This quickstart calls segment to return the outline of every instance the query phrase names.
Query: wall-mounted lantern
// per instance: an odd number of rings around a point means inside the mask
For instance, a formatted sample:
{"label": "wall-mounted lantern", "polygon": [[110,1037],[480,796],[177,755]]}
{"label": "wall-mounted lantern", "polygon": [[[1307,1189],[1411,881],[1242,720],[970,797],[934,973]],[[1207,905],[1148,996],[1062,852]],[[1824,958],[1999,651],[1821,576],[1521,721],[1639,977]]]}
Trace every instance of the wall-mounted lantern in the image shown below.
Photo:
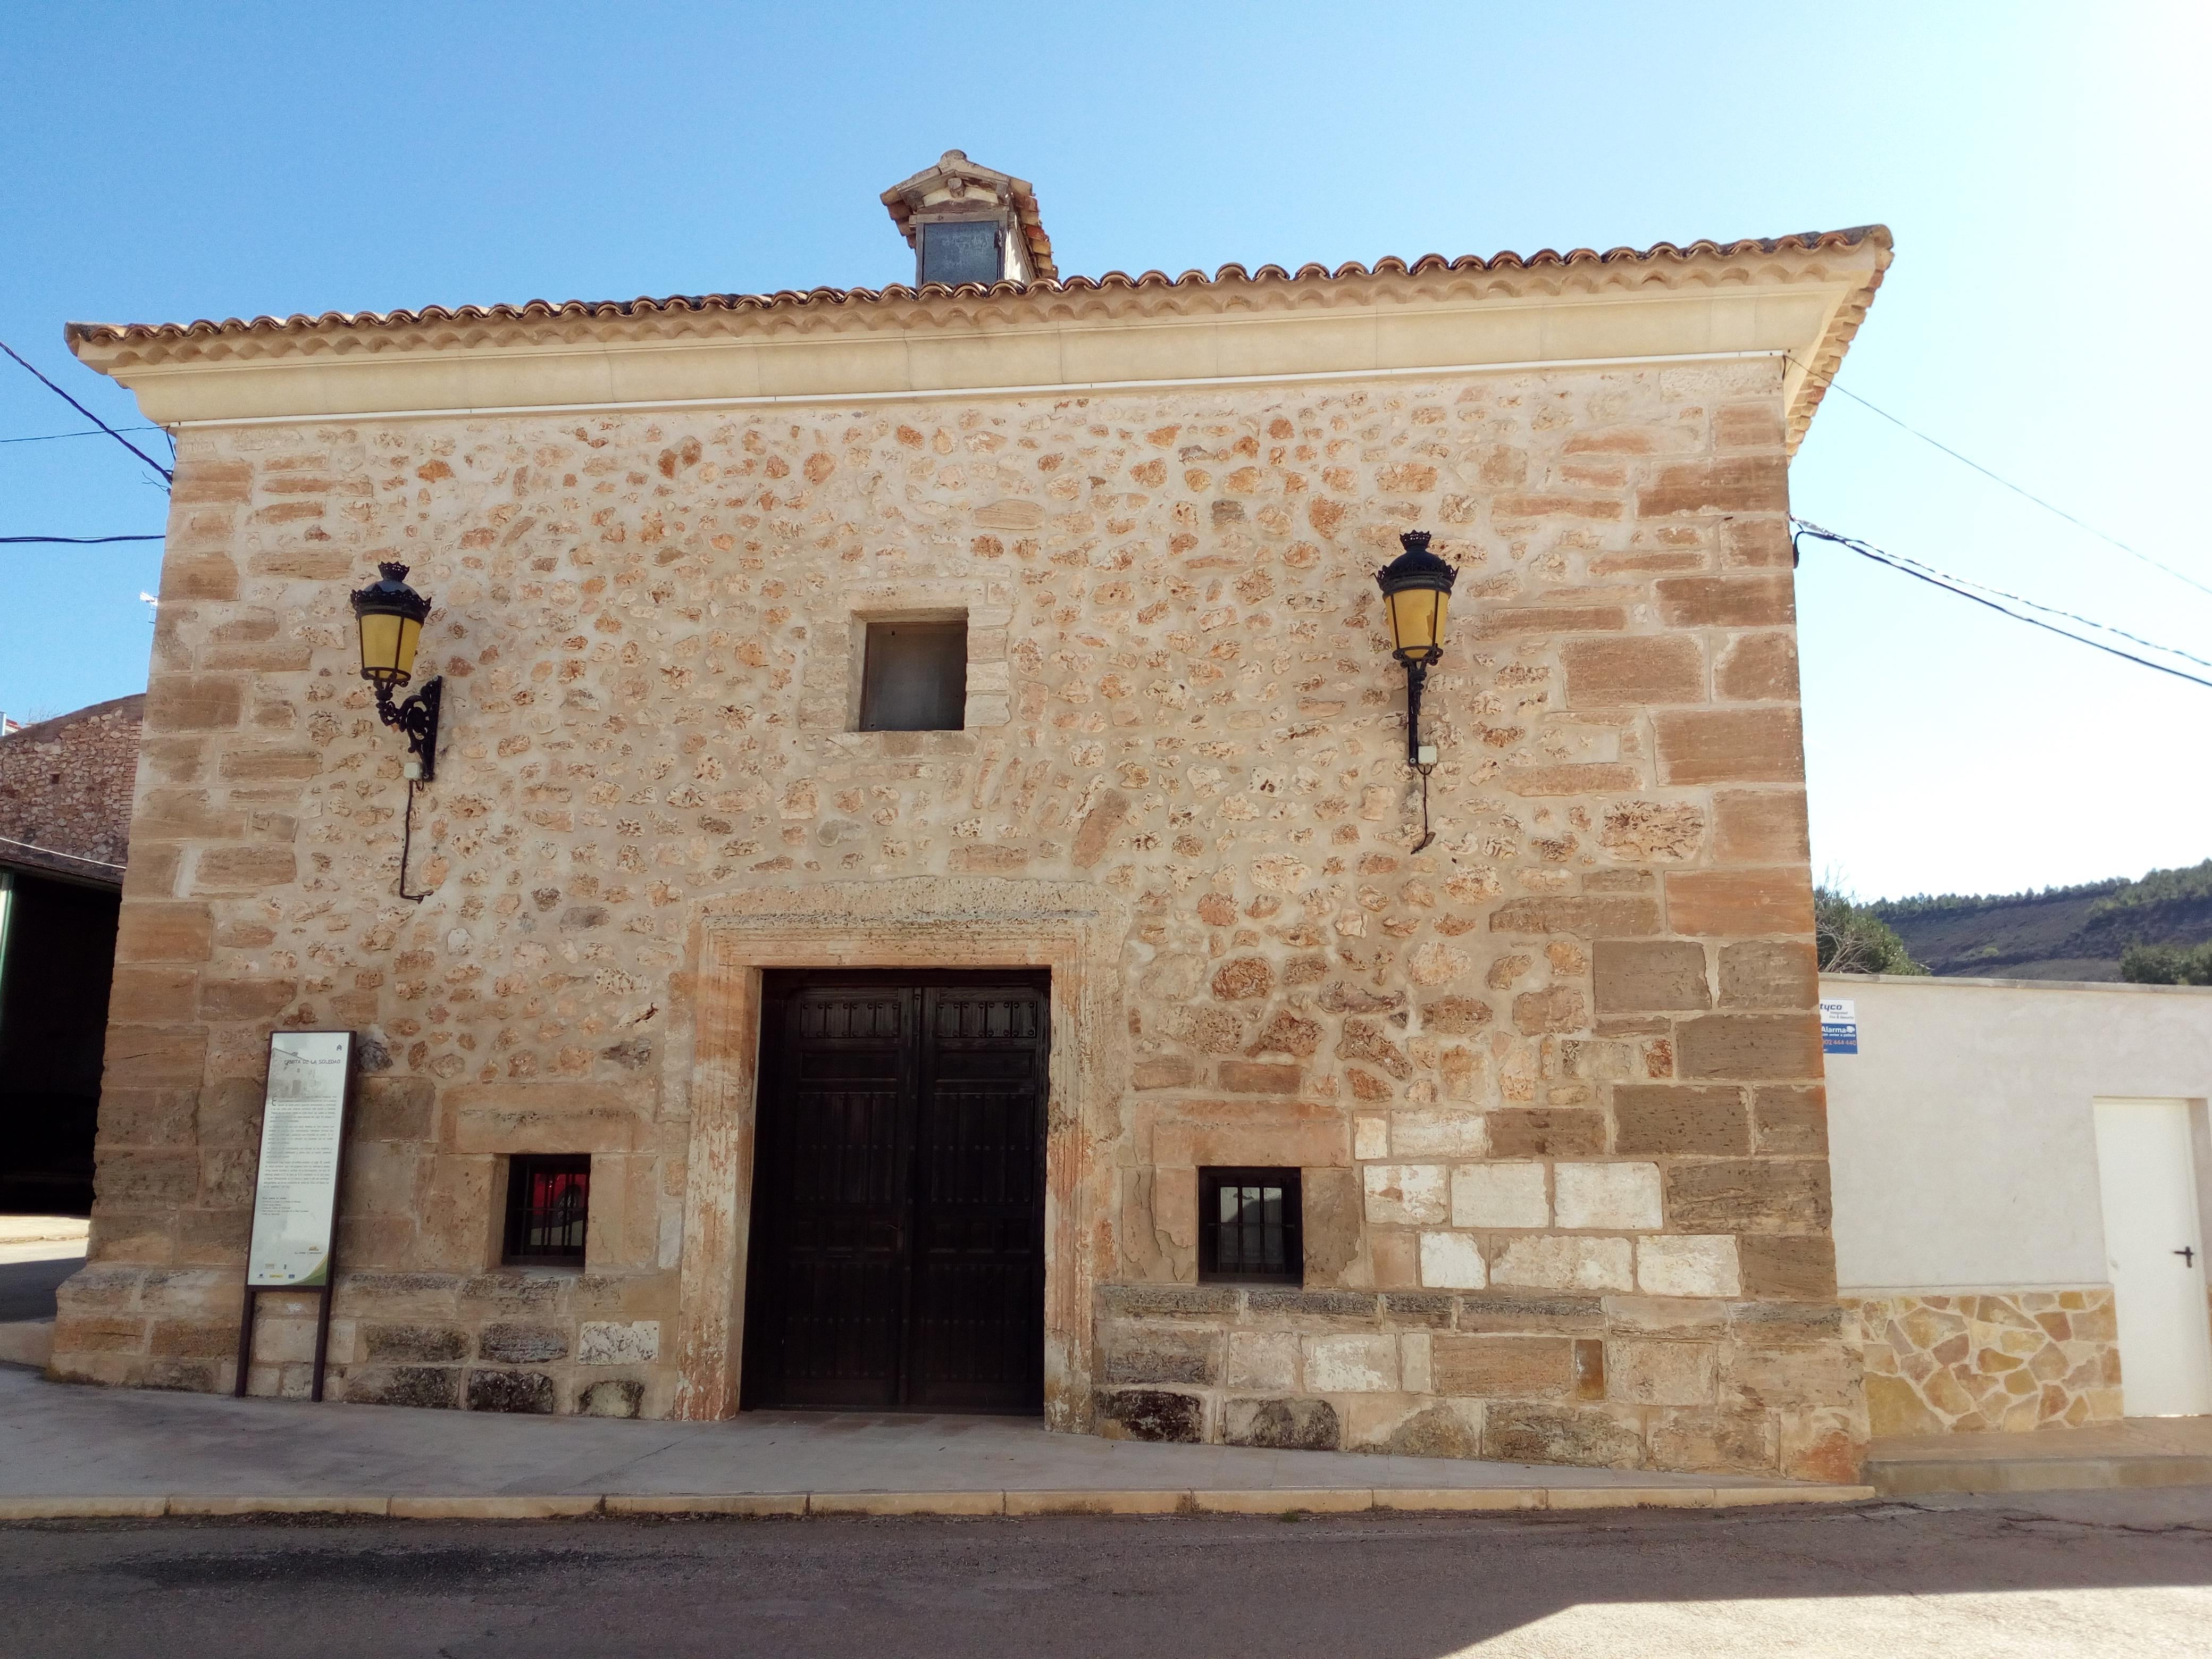
{"label": "wall-mounted lantern", "polygon": [[417,694],[396,705],[392,695],[410,683],[422,627],[432,603],[404,583],[408,566],[389,562],[379,565],[381,579],[350,596],[357,620],[362,677],[373,685],[380,719],[406,734],[410,757],[403,771],[411,784],[434,779],[442,678],[432,678]]}
{"label": "wall-mounted lantern", "polygon": [[1430,532],[1416,531],[1401,534],[1402,555],[1375,574],[1384,600],[1393,637],[1394,654],[1406,669],[1407,693],[1407,761],[1423,780],[1424,834],[1413,850],[1418,851],[1434,839],[1428,828],[1427,784],[1438,757],[1436,746],[1421,743],[1419,726],[1420,701],[1428,670],[1441,656],[1448,625],[1449,600],[1457,576],[1457,568],[1429,550]]}

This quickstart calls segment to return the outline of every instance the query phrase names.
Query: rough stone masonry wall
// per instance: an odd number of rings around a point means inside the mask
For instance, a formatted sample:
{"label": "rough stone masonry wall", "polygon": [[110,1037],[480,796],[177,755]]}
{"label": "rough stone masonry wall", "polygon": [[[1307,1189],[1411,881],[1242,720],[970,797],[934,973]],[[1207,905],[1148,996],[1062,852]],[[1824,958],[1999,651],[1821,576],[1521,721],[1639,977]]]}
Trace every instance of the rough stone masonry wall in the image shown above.
{"label": "rough stone masonry wall", "polygon": [[[242,428],[188,436],[175,495],[117,976],[92,1266],[65,1291],[54,1367],[70,1376],[206,1389],[228,1380],[267,1034],[276,1024],[359,1030],[368,1071],[343,1199],[333,1389],[343,1397],[520,1409],[669,1411],[684,1212],[695,923],[718,896],[768,884],[1005,873],[1104,884],[1135,918],[1118,961],[1131,1085],[1111,1146],[1119,1206],[1079,1221],[1100,1243],[1096,1411],[1109,1431],[1834,1476],[1852,1468],[1865,1418],[1833,1285],[1778,387],[1769,363],[929,404]],[[355,666],[345,592],[395,556],[435,600],[424,663],[447,675],[445,752],[418,807],[410,879],[434,892],[419,908],[394,897],[405,789]],[[854,616],[952,609],[970,618],[969,730],[927,735],[847,732]],[[1401,702],[1370,573],[1416,526],[1462,567],[1451,653],[1431,682],[1437,842],[1419,854]],[[1309,1268],[1302,1292],[1195,1285],[1195,1170],[1215,1162],[1304,1169]],[[580,1276],[499,1271],[492,1227],[502,1153],[592,1152],[591,1259]],[[271,1310],[254,1387],[304,1389],[305,1310]]]}
{"label": "rough stone masonry wall", "polygon": [[[144,697],[133,694],[27,726],[0,738],[0,836],[17,844],[0,847],[0,854],[12,860],[52,867],[61,872],[118,880],[126,856]],[[70,855],[63,858],[41,858],[39,851]],[[76,860],[94,861],[89,871]]]}

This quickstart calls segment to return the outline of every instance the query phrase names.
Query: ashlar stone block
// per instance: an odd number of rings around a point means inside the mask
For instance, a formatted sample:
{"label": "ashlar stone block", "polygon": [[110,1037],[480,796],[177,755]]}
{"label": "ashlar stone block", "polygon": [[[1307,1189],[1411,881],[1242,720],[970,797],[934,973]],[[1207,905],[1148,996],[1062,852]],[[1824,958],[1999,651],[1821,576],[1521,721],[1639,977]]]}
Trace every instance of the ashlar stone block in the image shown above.
{"label": "ashlar stone block", "polygon": [[585,1322],[580,1325],[576,1357],[580,1364],[597,1365],[652,1363],[659,1358],[660,1328],[659,1321],[632,1322]]}
{"label": "ashlar stone block", "polygon": [[1513,1239],[1490,1269],[1494,1285],[1519,1285],[1540,1288],[1625,1291],[1632,1288],[1632,1244],[1627,1238],[1549,1236]]}
{"label": "ashlar stone block", "polygon": [[1714,1344],[1628,1339],[1610,1340],[1607,1345],[1607,1393],[1613,1400],[1643,1405],[1709,1405],[1715,1402],[1717,1385],[1717,1356]]}
{"label": "ashlar stone block", "polygon": [[1486,1121],[1482,1115],[1471,1110],[1400,1110],[1390,1116],[1390,1151],[1398,1157],[1480,1157],[1487,1150]]}
{"label": "ashlar stone block", "polygon": [[1425,1288],[1479,1289],[1487,1286],[1487,1269],[1477,1239],[1468,1233],[1426,1231],[1419,1236],[1420,1280]]}
{"label": "ashlar stone block", "polygon": [[1452,1170],[1451,1208],[1453,1225],[1471,1228],[1542,1228],[1549,1224],[1550,1213],[1546,1191],[1545,1165],[1534,1162],[1462,1164]]}
{"label": "ashlar stone block", "polygon": [[1235,1330],[1230,1333],[1224,1381],[1227,1388],[1291,1394],[1298,1389],[1299,1347],[1297,1337],[1292,1333]]}
{"label": "ashlar stone block", "polygon": [[1389,1392],[1399,1389],[1398,1341],[1394,1334],[1319,1334],[1303,1338],[1306,1387],[1318,1394]]}
{"label": "ashlar stone block", "polygon": [[1660,1170],[1656,1164],[1613,1163],[1609,1164],[1561,1164],[1555,1168],[1558,1224],[1564,1228],[1649,1231],[1662,1225]]}
{"label": "ashlar stone block", "polygon": [[1650,1236],[1638,1240],[1638,1287],[1649,1295],[1704,1297],[1741,1296],[1741,1279],[1735,1238],[1726,1235]]}
{"label": "ashlar stone block", "polygon": [[1366,1215],[1370,1224],[1421,1226],[1442,1224],[1449,1212],[1447,1167],[1440,1164],[1365,1165],[1363,1173]]}

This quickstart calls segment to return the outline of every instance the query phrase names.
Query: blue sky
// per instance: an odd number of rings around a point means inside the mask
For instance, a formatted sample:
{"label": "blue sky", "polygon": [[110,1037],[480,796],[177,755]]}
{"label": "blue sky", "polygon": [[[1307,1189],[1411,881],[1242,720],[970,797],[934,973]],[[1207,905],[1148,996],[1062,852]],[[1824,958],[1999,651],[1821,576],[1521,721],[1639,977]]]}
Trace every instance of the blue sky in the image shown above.
{"label": "blue sky", "polygon": [[[889,282],[911,270],[877,193],[951,146],[1034,181],[1065,273],[1613,246],[1887,222],[1899,252],[1842,383],[2106,532],[2212,585],[2203,494],[2205,333],[2208,9],[2201,5],[1389,5],[858,6],[10,4],[0,11],[0,336],[116,424],[137,423],[128,394],[75,366],[60,342],[65,319],[129,320]],[[2032,631],[1835,550],[1809,546],[1800,587],[1816,865],[1869,896],[2069,883],[2212,855],[2212,694]],[[2039,510],[1844,399],[1830,398],[1792,471],[1798,512],[1889,549],[2212,658],[2212,599]],[[0,648],[0,710],[52,714],[144,686],[156,549],[1,549],[9,604]],[[106,439],[0,444],[0,534],[158,531],[166,503],[143,469]],[[64,432],[82,423],[21,371],[0,360],[0,439]]]}

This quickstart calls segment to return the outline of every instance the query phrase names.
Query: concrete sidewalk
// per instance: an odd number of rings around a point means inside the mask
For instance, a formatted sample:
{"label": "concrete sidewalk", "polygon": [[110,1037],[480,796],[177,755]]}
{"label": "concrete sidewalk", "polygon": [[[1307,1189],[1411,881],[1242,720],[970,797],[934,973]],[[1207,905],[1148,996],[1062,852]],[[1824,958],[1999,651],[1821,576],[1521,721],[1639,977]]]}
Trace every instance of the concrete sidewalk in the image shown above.
{"label": "concrete sidewalk", "polygon": [[1224,1447],[1151,1444],[1048,1433],[1033,1419],[749,1413],[728,1422],[687,1423],[517,1416],[106,1389],[51,1383],[29,1370],[0,1367],[0,1517],[306,1511],[478,1517],[635,1512],[954,1514],[1251,1512],[1532,1509],[1632,1505],[1703,1506],[1864,1500],[1872,1489],[1726,1477]]}
{"label": "concrete sidewalk", "polygon": [[2212,1484],[2212,1417],[2134,1418],[2087,1427],[2017,1432],[1974,1432],[1877,1438],[1870,1449],[1866,1478],[1886,1495],[2106,1489]]}

